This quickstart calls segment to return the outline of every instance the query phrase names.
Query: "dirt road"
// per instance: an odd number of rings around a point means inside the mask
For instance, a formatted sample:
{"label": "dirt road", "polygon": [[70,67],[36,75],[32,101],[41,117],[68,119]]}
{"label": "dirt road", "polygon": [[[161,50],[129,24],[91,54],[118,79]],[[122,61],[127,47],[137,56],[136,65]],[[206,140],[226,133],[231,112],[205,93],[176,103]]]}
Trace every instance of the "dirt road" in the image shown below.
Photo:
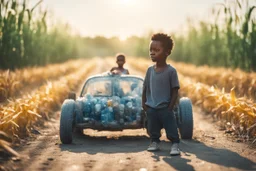
{"label": "dirt road", "polygon": [[[242,143],[233,142],[231,139],[224,136],[224,132],[219,130],[218,126],[209,117],[205,117],[198,107],[194,107],[194,136],[193,140],[181,140],[180,147],[182,151],[181,156],[177,156],[173,157],[169,156],[170,144],[166,138],[164,131],[163,133],[161,147],[161,151],[152,153],[145,151],[150,141],[144,129],[132,130],[127,130],[120,132],[109,132],[107,131],[99,132],[92,130],[84,130],[84,135],[76,135],[72,145],[62,145],[59,139],[59,119],[60,111],[56,112],[51,121],[46,124],[46,128],[42,129],[36,139],[26,142],[25,145],[18,150],[22,156],[20,161],[11,160],[4,165],[6,169],[15,170],[52,170],[56,171],[60,170],[65,171],[76,170],[74,171],[91,170],[102,170],[106,171],[111,170],[136,170],[141,171],[160,170],[158,171],[173,170],[191,171],[198,170],[212,170],[216,171],[221,170],[256,170],[256,150],[248,148],[248,146]],[[110,67],[103,65],[91,74],[104,71]],[[130,72],[136,74],[144,74],[142,73],[137,73],[130,67]]]}

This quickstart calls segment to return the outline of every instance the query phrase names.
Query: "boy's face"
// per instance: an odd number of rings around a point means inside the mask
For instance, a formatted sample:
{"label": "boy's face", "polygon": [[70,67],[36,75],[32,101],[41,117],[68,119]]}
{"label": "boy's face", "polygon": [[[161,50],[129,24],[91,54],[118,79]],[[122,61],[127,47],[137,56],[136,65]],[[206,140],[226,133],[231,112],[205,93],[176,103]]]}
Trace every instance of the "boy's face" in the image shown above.
{"label": "boy's face", "polygon": [[117,59],[116,63],[117,63],[119,67],[122,67],[123,66],[125,62],[125,58],[122,56],[118,56]]}
{"label": "boy's face", "polygon": [[152,40],[150,43],[150,56],[153,62],[156,62],[165,61],[167,56],[168,56],[168,55],[164,49],[164,47],[163,47],[161,42],[159,41]]}

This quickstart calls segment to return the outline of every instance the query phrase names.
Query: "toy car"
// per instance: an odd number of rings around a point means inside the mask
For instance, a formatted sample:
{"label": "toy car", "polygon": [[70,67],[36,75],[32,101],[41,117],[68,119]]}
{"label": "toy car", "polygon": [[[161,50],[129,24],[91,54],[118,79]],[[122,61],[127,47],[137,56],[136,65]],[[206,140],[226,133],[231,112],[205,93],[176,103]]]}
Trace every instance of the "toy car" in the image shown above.
{"label": "toy car", "polygon": [[[141,100],[143,83],[143,78],[137,76],[127,75],[119,75],[104,74],[100,75],[96,75],[88,78],[85,82],[80,94],[79,98],[76,99],[75,93],[70,93],[69,98],[64,101],[61,108],[60,127],[60,139],[63,144],[67,144],[72,143],[72,138],[73,132],[78,132],[82,133],[83,129],[90,128],[96,130],[102,130],[119,131],[125,129],[132,129],[147,128],[147,121],[146,114],[142,108]],[[191,139],[193,134],[193,122],[192,105],[190,99],[184,97],[179,99],[179,103],[176,107],[174,111],[179,129],[180,134],[182,139]]]}

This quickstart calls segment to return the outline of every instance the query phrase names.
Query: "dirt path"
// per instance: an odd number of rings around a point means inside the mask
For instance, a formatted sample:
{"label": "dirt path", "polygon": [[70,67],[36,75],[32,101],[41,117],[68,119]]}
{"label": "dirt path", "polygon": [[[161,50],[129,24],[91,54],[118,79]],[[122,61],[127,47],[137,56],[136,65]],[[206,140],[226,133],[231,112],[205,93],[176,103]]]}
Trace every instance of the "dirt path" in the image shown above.
{"label": "dirt path", "polygon": [[[40,135],[34,140],[26,143],[25,147],[18,149],[22,156],[21,161],[10,161],[6,163],[5,168],[12,170],[59,170],[66,171],[73,170],[77,171],[90,170],[136,170],[141,171],[158,170],[162,171],[169,170],[180,170],[185,171],[204,170],[212,170],[216,171],[221,170],[256,170],[256,154],[255,149],[249,149],[245,144],[233,142],[224,136],[223,131],[219,131],[219,128],[213,123],[210,118],[203,115],[199,108],[194,107],[194,140],[182,140],[180,146],[182,152],[180,157],[173,157],[169,156],[170,144],[167,140],[164,131],[162,138],[161,151],[152,153],[146,151],[149,141],[145,130],[141,129],[133,130],[127,130],[120,132],[111,132],[105,131],[99,132],[92,130],[85,130],[83,135],[76,135],[72,145],[62,145],[59,139],[59,111],[51,121],[47,123],[47,128],[42,130]],[[102,65],[102,67],[98,67],[92,74],[98,73],[104,71],[110,67]],[[131,73],[138,74],[142,74],[136,72],[130,68]]]}

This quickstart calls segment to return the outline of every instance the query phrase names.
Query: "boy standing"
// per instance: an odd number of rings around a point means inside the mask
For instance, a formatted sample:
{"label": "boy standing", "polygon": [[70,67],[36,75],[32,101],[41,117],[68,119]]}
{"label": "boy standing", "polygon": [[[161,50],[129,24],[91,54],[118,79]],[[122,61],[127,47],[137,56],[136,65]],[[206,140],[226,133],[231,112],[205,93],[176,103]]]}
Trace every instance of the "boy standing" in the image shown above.
{"label": "boy standing", "polygon": [[161,129],[164,128],[166,132],[167,137],[172,143],[170,155],[180,155],[179,144],[179,137],[177,128],[177,124],[174,116],[173,109],[178,96],[179,83],[177,74],[176,69],[169,64],[166,63],[166,58],[170,55],[174,45],[173,41],[171,37],[165,34],[158,33],[151,36],[150,49],[150,54],[152,61],[157,63],[154,65],[149,67],[146,74],[143,86],[142,102],[143,108],[147,114],[147,126],[151,141],[151,143],[147,150],[150,151],[155,151],[160,149],[159,146],[161,133]]}

